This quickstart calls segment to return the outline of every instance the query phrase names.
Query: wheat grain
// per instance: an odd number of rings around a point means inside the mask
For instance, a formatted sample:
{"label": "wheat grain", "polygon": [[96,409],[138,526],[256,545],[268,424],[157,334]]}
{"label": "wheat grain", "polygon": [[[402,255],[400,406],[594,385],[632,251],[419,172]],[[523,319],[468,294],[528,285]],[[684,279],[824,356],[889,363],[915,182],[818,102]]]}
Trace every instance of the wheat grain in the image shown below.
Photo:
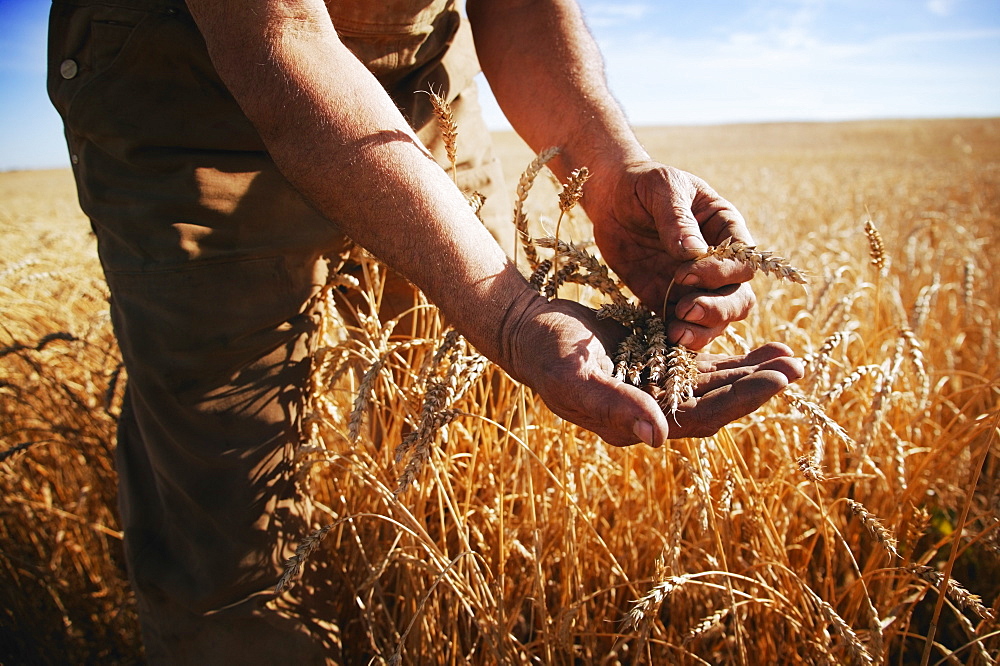
{"label": "wheat grain", "polygon": [[486,196],[477,191],[466,193],[464,195],[468,203],[479,220],[483,223],[482,213],[482,209],[486,201]]}
{"label": "wheat grain", "polygon": [[[402,494],[413,484],[422,468],[430,458],[433,441],[438,436],[447,437],[446,427],[462,412],[453,408],[454,403],[464,395],[485,371],[489,363],[486,358],[476,353],[468,354],[468,344],[455,332],[450,330],[433,356],[432,365],[426,370],[424,379],[425,391],[418,422],[415,429],[404,438],[394,451],[394,460],[396,465],[407,459],[404,469],[397,482],[396,496]],[[431,377],[435,367],[444,362],[446,356],[448,362],[442,378]]]}
{"label": "wheat grain", "polygon": [[912,330],[904,326],[900,328],[900,334],[905,341],[907,346],[910,351],[910,359],[917,373],[919,381],[918,399],[919,409],[923,409],[928,399],[930,391],[930,378],[926,368],[925,358],[921,344],[919,340]]}
{"label": "wheat grain", "polygon": [[274,589],[274,594],[277,595],[286,589],[291,581],[299,576],[305,561],[308,557],[319,545],[335,524],[331,523],[317,529],[305,537],[296,549],[295,554],[285,561],[285,570]]}
{"label": "wheat grain", "polygon": [[583,195],[583,186],[590,177],[590,173],[588,167],[582,167],[572,171],[562,191],[559,195],[559,208],[562,213],[568,213],[579,201]]}
{"label": "wheat grain", "polygon": [[914,331],[922,331],[932,306],[932,302],[940,287],[940,275],[936,273],[931,284],[926,286],[921,289],[914,303],[910,316],[910,329]]}
{"label": "wheat grain", "polygon": [[817,422],[811,420],[809,432],[809,446],[810,454],[802,456],[797,459],[797,465],[800,471],[806,479],[812,482],[818,482],[824,480],[822,466],[825,455],[825,441],[823,427]]}
{"label": "wheat grain", "polygon": [[862,447],[862,462],[866,457],[876,431],[885,424],[885,415],[891,404],[891,398],[904,356],[905,338],[901,337],[897,340],[892,360],[885,363],[890,364],[888,369],[884,368],[877,378],[877,383],[874,390],[871,407],[865,418],[859,443]]}
{"label": "wheat grain", "polygon": [[445,146],[446,153],[451,169],[453,180],[457,182],[457,140],[458,130],[450,104],[439,94],[432,90],[428,93],[438,124],[438,128]]}
{"label": "wheat grain", "polygon": [[926,532],[931,523],[932,516],[926,507],[912,507],[910,518],[906,521],[903,542],[908,550],[912,550],[919,540]]}
{"label": "wheat grain", "polygon": [[869,243],[870,264],[875,267],[880,274],[884,274],[887,268],[886,263],[885,247],[880,233],[870,218],[865,223],[864,230]]}
{"label": "wheat grain", "polygon": [[579,269],[579,264],[570,260],[559,268],[546,282],[542,292],[545,297],[550,300],[556,298],[559,286],[571,280],[575,273]]}
{"label": "wheat grain", "polygon": [[730,612],[728,608],[722,608],[706,616],[687,632],[682,640],[682,644],[686,645],[719,626],[722,621]]}
{"label": "wheat grain", "polygon": [[973,258],[968,256],[963,258],[963,283],[962,294],[963,310],[965,318],[968,321],[971,317],[974,295],[974,289],[976,281],[976,265]]}
{"label": "wheat grain", "polygon": [[[560,212],[556,225],[554,237],[558,240],[562,221],[576,205],[583,196],[583,186],[590,176],[588,167],[581,167],[572,172],[559,195],[559,206]],[[561,248],[557,245],[552,258],[554,273],[560,274]],[[552,297],[558,295],[558,284],[556,289]]]}
{"label": "wheat grain", "polygon": [[535,240],[536,246],[554,250],[554,256],[565,257],[569,262],[577,264],[586,270],[587,274],[582,276],[572,275],[568,276],[567,280],[590,286],[612,299],[613,304],[623,307],[627,306],[629,302],[622,292],[620,283],[610,275],[609,269],[593,255],[577,245],[571,242],[562,241],[553,237],[543,237]]}
{"label": "wheat grain", "polygon": [[810,422],[815,424],[825,432],[835,437],[851,449],[855,448],[856,444],[843,427],[826,415],[820,407],[814,403],[809,401],[793,390],[787,389],[779,395],[795,409],[806,416]]}
{"label": "wheat grain", "polygon": [[534,289],[540,293],[543,290],[548,274],[552,267],[552,261],[547,259],[537,263],[534,270],[529,278],[529,283]]}
{"label": "wheat grain", "polygon": [[370,405],[374,386],[383,369],[388,358],[387,354],[378,358],[369,368],[363,376],[355,399],[348,423],[348,437],[351,442],[356,442],[360,433],[361,425]]}
{"label": "wheat grain", "polygon": [[681,488],[673,502],[670,512],[671,519],[667,535],[665,550],[669,548],[663,559],[665,570],[671,572],[678,570],[683,547],[683,531],[686,513],[685,508],[691,495],[695,490],[694,486],[689,485]]}
{"label": "wheat grain", "polygon": [[991,623],[996,623],[997,619],[992,609],[984,605],[980,597],[971,593],[952,578],[948,578],[946,582],[944,574],[932,567],[924,565],[914,564],[905,567],[906,571],[915,575],[926,581],[930,582],[936,589],[940,589],[941,585],[945,583],[946,596],[961,609],[971,611],[981,619]]}
{"label": "wheat grain", "polygon": [[735,241],[730,237],[718,245],[708,249],[696,258],[699,259],[711,257],[734,260],[751,266],[756,270],[769,274],[777,278],[800,284],[808,284],[807,280],[802,272],[790,264],[788,260],[775,256],[770,251],[758,251],[755,247],[741,241]]}
{"label": "wheat grain", "polygon": [[517,184],[515,201],[514,205],[513,222],[531,270],[537,270],[539,262],[528,226],[528,220],[524,210],[524,203],[539,171],[561,151],[558,147],[551,147],[539,153],[532,161],[521,175]]}
{"label": "wheat grain", "polygon": [[652,385],[657,386],[667,378],[669,366],[668,356],[670,352],[663,320],[653,317],[648,320],[648,325],[645,331],[646,339],[646,348],[642,357],[643,368],[646,372],[647,382]]}
{"label": "wheat grain", "polygon": [[614,366],[614,376],[621,381],[636,384],[640,379],[642,364],[641,360],[645,350],[644,337],[639,333],[631,333],[620,343],[613,358]]}
{"label": "wheat grain", "polygon": [[659,581],[641,598],[633,602],[633,606],[626,616],[625,626],[644,635],[648,634],[649,629],[664,601],[679,587],[691,579],[690,574],[680,576],[668,576],[664,579]]}
{"label": "wheat grain", "polygon": [[667,374],[662,384],[662,392],[658,400],[659,404],[666,414],[675,416],[682,404],[694,396],[695,383],[697,375],[694,353],[680,345],[675,345],[666,354]]}
{"label": "wheat grain", "polygon": [[874,660],[861,640],[853,629],[836,611],[831,605],[809,589],[809,594],[815,606],[820,610],[821,614],[834,629],[835,633],[840,637],[847,648],[848,652],[856,663],[867,664],[872,664]]}
{"label": "wheat grain", "polygon": [[880,376],[884,374],[882,366],[876,365],[863,365],[854,369],[851,374],[845,377],[822,396],[822,400],[827,403],[835,401],[845,392],[866,376],[873,375]]}
{"label": "wheat grain", "polygon": [[815,353],[807,355],[804,359],[807,367],[808,374],[815,376],[817,385],[826,384],[831,354],[835,348],[849,338],[849,333],[846,331],[837,331],[829,336]]}
{"label": "wheat grain", "polygon": [[883,547],[891,556],[902,559],[897,549],[898,545],[897,541],[890,531],[882,525],[882,523],[859,502],[851,499],[845,499],[852,513],[860,519],[862,523],[869,532]]}
{"label": "wheat grain", "polygon": [[601,305],[598,309],[596,314],[599,319],[611,318],[624,326],[630,328],[641,327],[644,321],[653,315],[649,310],[641,306],[635,305],[630,302],[626,301],[622,303],[608,303]]}

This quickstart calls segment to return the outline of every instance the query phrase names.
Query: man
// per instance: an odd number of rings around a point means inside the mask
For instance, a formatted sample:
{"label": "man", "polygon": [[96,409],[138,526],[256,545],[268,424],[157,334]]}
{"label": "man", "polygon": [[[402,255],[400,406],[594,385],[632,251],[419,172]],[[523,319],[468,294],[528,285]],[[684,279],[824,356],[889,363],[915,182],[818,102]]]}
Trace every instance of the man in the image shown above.
{"label": "man", "polygon": [[[669,337],[697,350],[753,307],[749,270],[732,262],[688,261],[707,246],[729,237],[752,241],[740,215],[700,179],[650,160],[606,89],[599,54],[572,0],[469,0],[467,10],[475,45],[452,0],[386,2],[296,0],[54,0],[50,28],[49,94],[63,118],[82,205],[93,224],[112,297],[113,318],[129,377],[117,452],[126,555],[151,662],[320,663],[325,655],[289,598],[267,599],[284,559],[307,528],[308,516],[294,489],[292,465],[316,311],[313,298],[327,277],[326,260],[351,238],[418,285],[478,350],[539,393],[553,411],[619,446],[708,433],[756,408],[803,372],[787,348],[771,344],[742,359],[729,359],[704,381],[713,389],[670,425],[650,395],[614,380],[594,315],[576,303],[544,300],[533,291],[428,152],[414,129],[431,142],[423,90],[439,89],[457,106],[474,106],[470,88],[477,58],[512,125],[533,148],[562,147],[551,167],[562,177],[581,165],[593,172],[583,201],[604,258],[646,304],[659,309],[672,279],[686,290],[666,311]],[[488,150],[466,160],[487,190],[494,180]]]}

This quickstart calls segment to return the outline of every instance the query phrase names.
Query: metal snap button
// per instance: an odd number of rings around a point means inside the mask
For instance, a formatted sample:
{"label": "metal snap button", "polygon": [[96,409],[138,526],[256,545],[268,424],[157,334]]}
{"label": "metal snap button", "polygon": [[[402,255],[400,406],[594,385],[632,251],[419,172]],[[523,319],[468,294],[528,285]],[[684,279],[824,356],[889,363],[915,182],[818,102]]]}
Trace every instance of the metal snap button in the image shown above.
{"label": "metal snap button", "polygon": [[79,70],[77,62],[72,59],[65,59],[60,66],[60,73],[63,78],[68,80],[74,78],[77,74]]}

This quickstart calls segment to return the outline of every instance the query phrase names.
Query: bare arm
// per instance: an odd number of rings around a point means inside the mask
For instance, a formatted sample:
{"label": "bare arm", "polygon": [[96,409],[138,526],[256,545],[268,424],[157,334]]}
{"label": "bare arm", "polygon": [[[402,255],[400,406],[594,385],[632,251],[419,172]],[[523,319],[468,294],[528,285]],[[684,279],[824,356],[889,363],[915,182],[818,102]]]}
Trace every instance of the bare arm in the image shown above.
{"label": "bare arm", "polygon": [[[652,396],[613,378],[607,349],[622,332],[610,331],[585,307],[565,301],[547,301],[534,292],[474,215],[460,192],[428,155],[380,85],[339,40],[322,0],[188,0],[188,5],[204,37],[216,69],[264,141],[274,161],[293,185],[349,236],[415,283],[482,353],[538,392],[555,413],[600,435],[611,444],[626,445],[640,440],[658,446],[667,439],[670,427]],[[762,356],[736,359],[723,371],[709,371],[703,384],[709,390],[685,416],[695,429],[680,431],[705,433],[751,411],[802,372],[788,361],[786,349]]]}
{"label": "bare arm", "polygon": [[[747,282],[753,273],[743,267],[714,261],[689,262],[706,244],[716,244],[728,237],[754,243],[739,212],[699,178],[651,160],[631,130],[624,114],[608,90],[601,55],[574,0],[469,0],[468,9],[482,66],[500,105],[516,130],[536,150],[555,144],[564,150],[553,168],[563,176],[576,167],[587,166],[593,173],[581,202],[594,224],[595,238],[606,260],[648,307],[661,311],[669,284],[670,306],[664,313],[670,338],[696,349],[704,346],[730,322],[745,317],[755,302]],[[677,103],[693,103],[686,96]]]}
{"label": "bare arm", "polygon": [[583,165],[599,173],[616,169],[626,164],[648,160],[649,156],[634,135],[623,112],[611,95],[606,82],[601,54],[586,26],[575,0],[469,0],[467,7],[482,68],[503,111],[519,134],[537,151],[552,145],[561,146],[562,154],[553,161],[553,168],[562,176]]}
{"label": "bare arm", "polygon": [[530,290],[476,218],[462,196],[421,145],[382,87],[340,41],[321,0],[191,0],[188,4],[205,37],[216,69],[261,135],[277,165],[293,185],[342,228],[348,236],[402,272],[416,284],[454,321],[464,323],[464,332],[475,345],[493,358],[501,358],[501,320],[517,300],[531,302]]}
{"label": "bare arm", "polygon": [[642,440],[659,446],[667,437],[668,425],[651,396],[611,378],[609,358],[596,333],[593,313],[574,304],[549,303],[533,291],[471,211],[464,198],[444,172],[430,158],[378,82],[340,41],[321,0],[189,0],[188,4],[206,40],[212,60],[224,82],[259,131],[274,161],[293,185],[352,238],[416,284],[482,353],[538,392],[553,411],[620,446]]}

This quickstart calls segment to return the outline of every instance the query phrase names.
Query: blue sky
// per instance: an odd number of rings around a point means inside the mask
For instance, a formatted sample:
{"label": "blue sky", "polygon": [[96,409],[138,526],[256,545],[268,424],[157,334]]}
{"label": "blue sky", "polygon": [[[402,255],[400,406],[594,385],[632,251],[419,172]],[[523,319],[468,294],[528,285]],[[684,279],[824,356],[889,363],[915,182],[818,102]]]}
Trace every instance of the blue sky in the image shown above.
{"label": "blue sky", "polygon": [[[602,49],[612,90],[634,124],[700,124],[795,120],[828,121],[866,118],[1000,116],[1000,0],[755,0],[614,2],[581,0],[588,22]],[[68,166],[59,119],[48,103],[44,87],[45,33],[49,0],[0,0],[0,170]],[[506,125],[498,109],[487,99],[485,103],[488,122],[497,129]]]}

